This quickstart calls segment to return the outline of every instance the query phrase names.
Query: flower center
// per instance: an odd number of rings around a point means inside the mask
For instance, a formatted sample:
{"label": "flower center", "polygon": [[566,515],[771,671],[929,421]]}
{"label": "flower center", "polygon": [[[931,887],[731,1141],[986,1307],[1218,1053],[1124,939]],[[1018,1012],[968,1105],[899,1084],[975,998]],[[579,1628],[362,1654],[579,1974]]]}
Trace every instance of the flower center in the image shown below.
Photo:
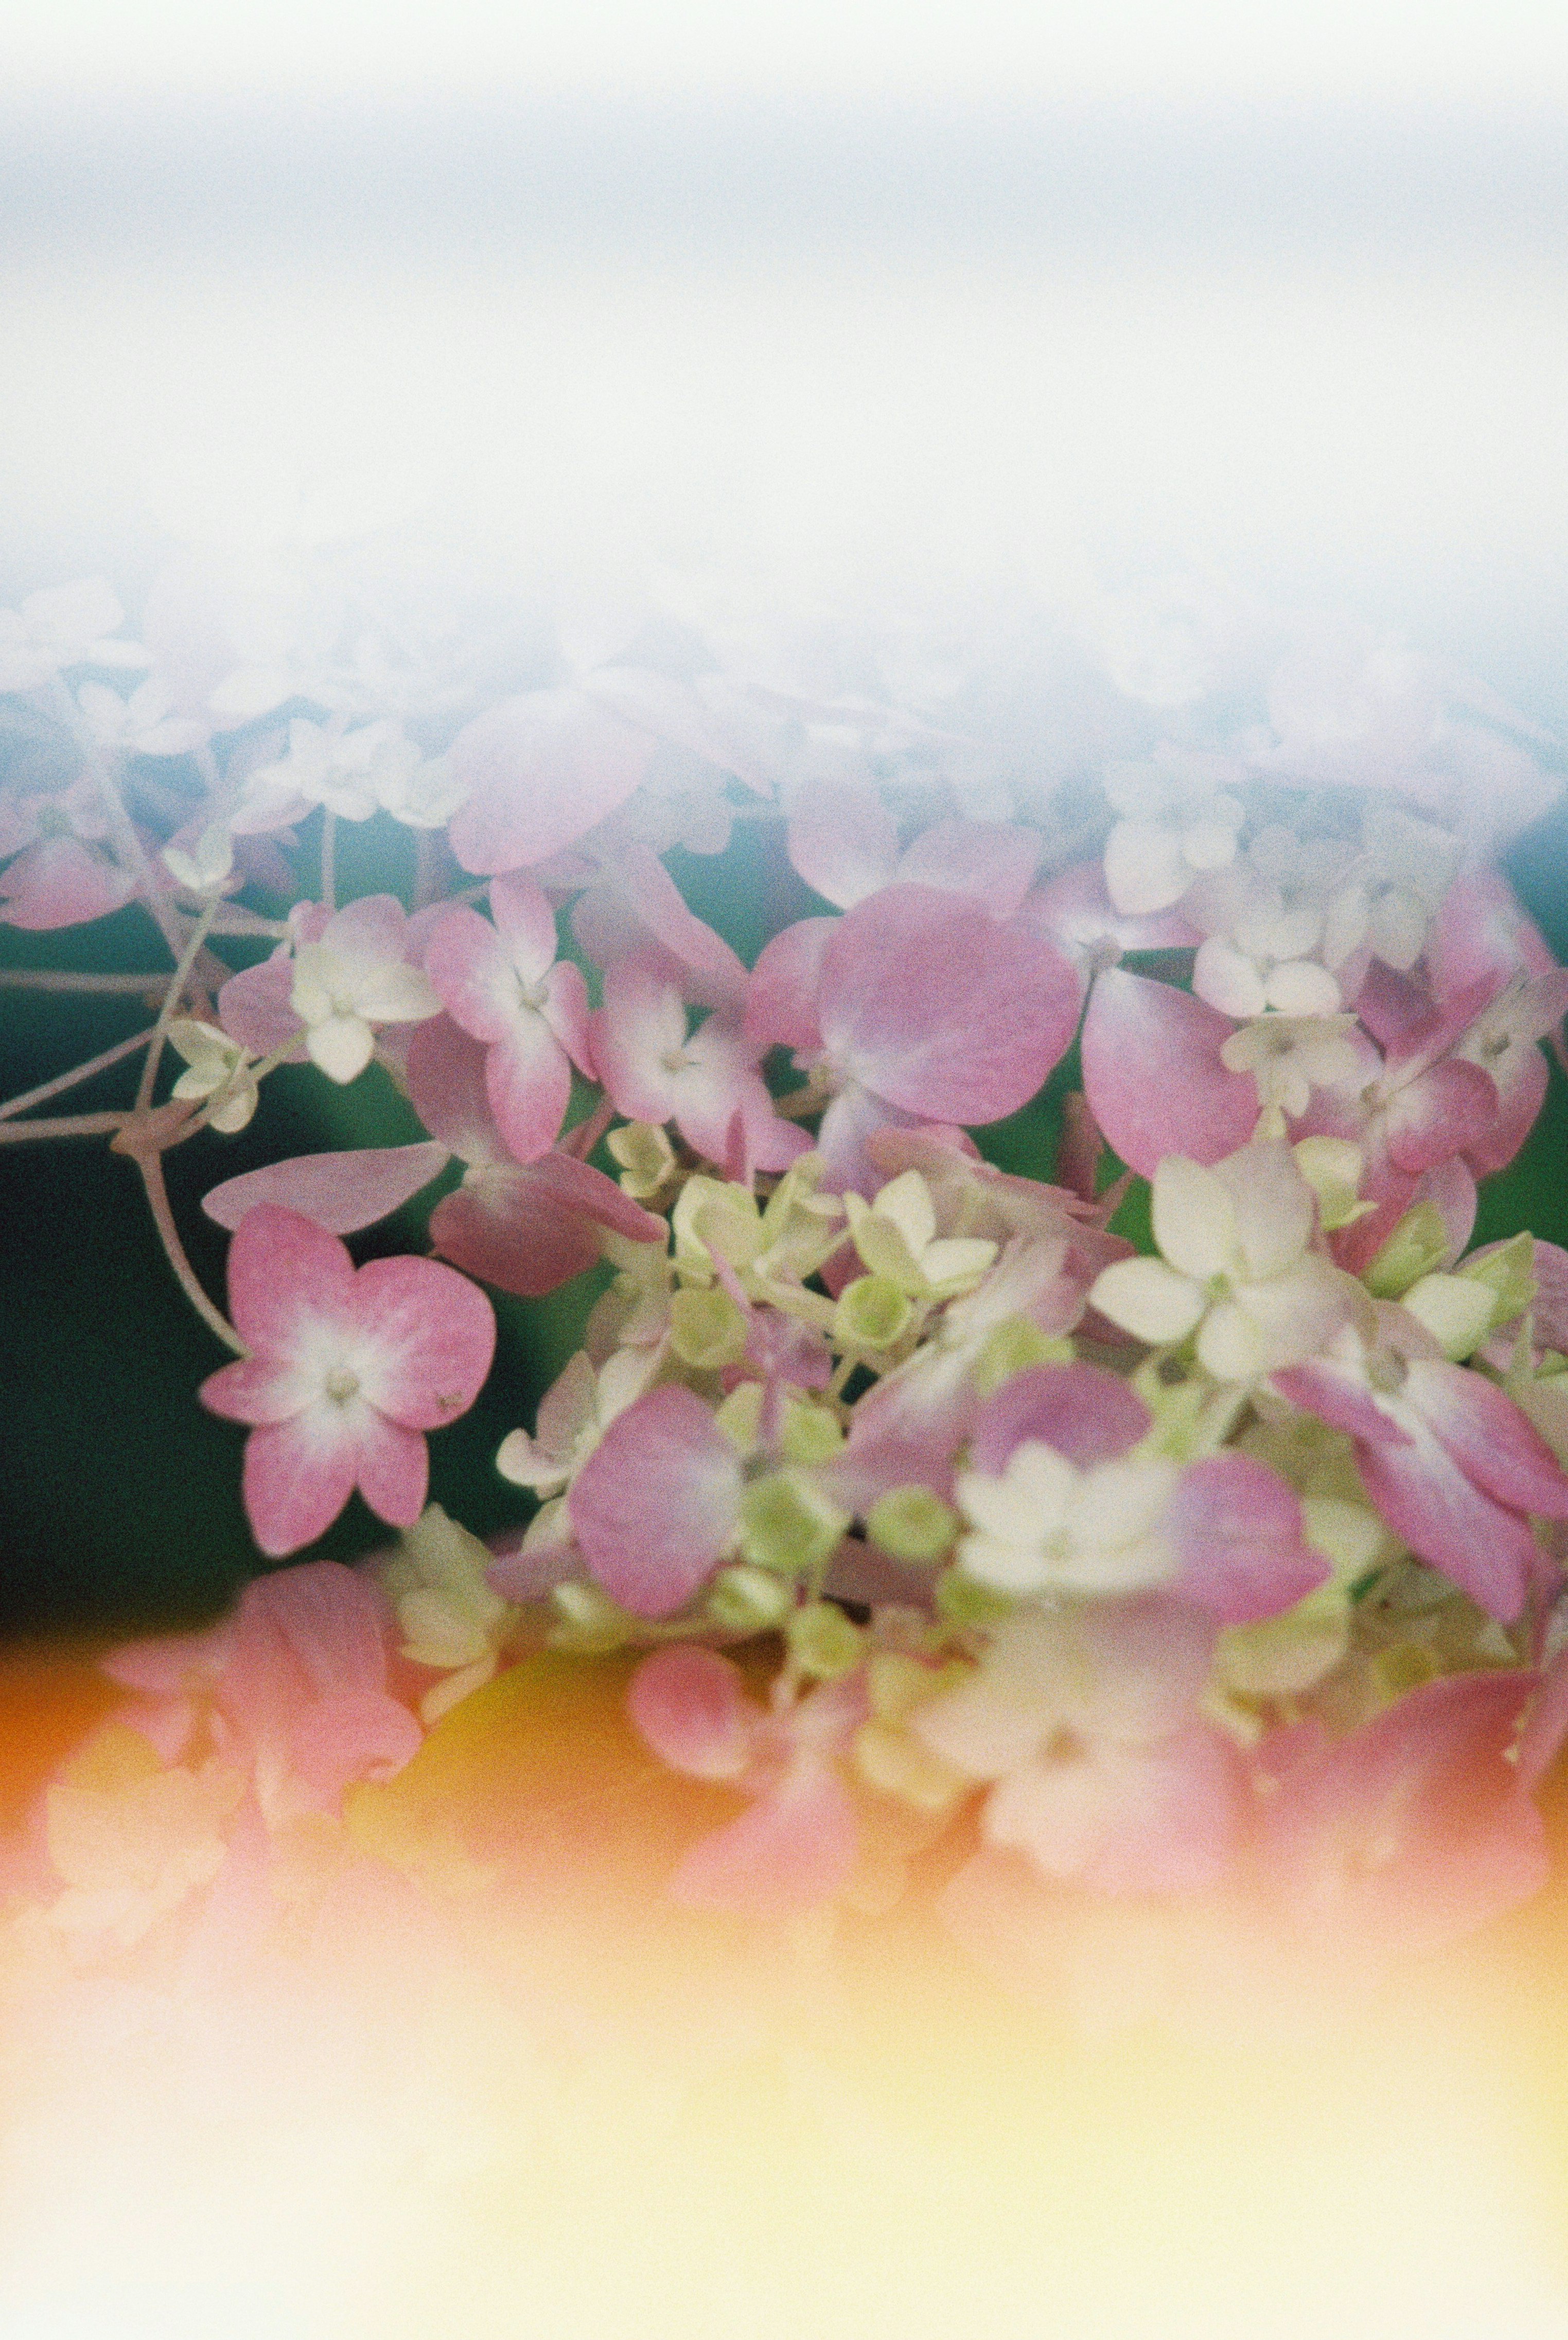
{"label": "flower center", "polygon": [[672,1049],[665,1052],[660,1060],[662,1067],[668,1074],[675,1075],[690,1067],[692,1059],[680,1049]]}
{"label": "flower center", "polygon": [[1080,1760],[1086,1753],[1085,1742],[1079,1734],[1067,1726],[1060,1726],[1054,1730],[1041,1750],[1041,1760],[1050,1764],[1062,1764]]}
{"label": "flower center", "polygon": [[341,1406],[345,1405],[358,1395],[361,1386],[359,1377],[348,1368],[339,1367],[329,1372],[325,1381],[325,1393],[332,1402]]}

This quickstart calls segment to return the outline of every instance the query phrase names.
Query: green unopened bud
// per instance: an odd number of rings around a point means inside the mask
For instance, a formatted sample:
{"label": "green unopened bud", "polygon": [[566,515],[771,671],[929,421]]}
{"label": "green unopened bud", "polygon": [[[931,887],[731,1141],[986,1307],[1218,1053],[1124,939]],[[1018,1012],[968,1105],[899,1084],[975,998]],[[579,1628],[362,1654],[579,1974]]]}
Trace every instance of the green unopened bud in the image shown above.
{"label": "green unopened bud", "polygon": [[1447,1226],[1436,1205],[1429,1201],[1419,1204],[1402,1218],[1362,1275],[1364,1283],[1375,1298],[1398,1300],[1422,1277],[1436,1269],[1451,1246]]}
{"label": "green unopened bud", "polygon": [[960,1527],[958,1516],[949,1504],[924,1485],[912,1484],[890,1490],[876,1502],[867,1517],[867,1531],[872,1542],[893,1559],[914,1565],[935,1565],[949,1552]]}
{"label": "green unopened bud", "polygon": [[965,1574],[960,1569],[950,1569],[938,1579],[935,1591],[935,1607],[951,1623],[960,1628],[990,1626],[1010,1613],[1015,1604],[1010,1598]]}
{"label": "green unopened bud", "polygon": [[1510,1322],[1532,1304],[1539,1287],[1534,1272],[1534,1239],[1528,1232],[1520,1234],[1480,1259],[1465,1262],[1457,1272],[1459,1275],[1484,1284],[1494,1296],[1487,1331]]}
{"label": "green unopened bud", "polygon": [[1494,1297],[1489,1286],[1476,1279],[1454,1274],[1432,1274],[1423,1277],[1404,1294],[1403,1305],[1434,1336],[1450,1360],[1456,1363],[1471,1355],[1492,1326]]}
{"label": "green unopened bud", "polygon": [[1017,1315],[1005,1319],[994,1327],[985,1341],[971,1375],[979,1396],[987,1396],[1014,1374],[1038,1364],[1072,1363],[1075,1353],[1070,1340],[1047,1336],[1028,1317]]}
{"label": "green unopened bud", "polygon": [[812,1601],[796,1610],[785,1629],[791,1657],[798,1670],[824,1681],[837,1680],[853,1671],[864,1654],[865,1638],[861,1631],[834,1602]]}
{"label": "green unopened bud", "polygon": [[674,1293],[670,1304],[670,1344],[682,1362],[699,1370],[717,1372],[739,1361],[744,1353],[748,1336],[747,1316],[726,1290],[716,1284],[708,1288],[691,1288]]}
{"label": "green unopened bud", "polygon": [[838,1417],[831,1410],[808,1399],[787,1399],[782,1413],[779,1442],[780,1453],[786,1462],[804,1467],[825,1462],[836,1455],[844,1444],[844,1430]]}
{"label": "green unopened bud", "polygon": [[868,1274],[853,1280],[840,1294],[835,1313],[832,1339],[841,1350],[876,1352],[890,1347],[902,1337],[913,1319],[914,1308],[908,1294],[885,1274]]}
{"label": "green unopened bud", "polygon": [[583,1655],[609,1652],[625,1646],[636,1638],[638,1622],[592,1582],[571,1581],[553,1587],[550,1601],[558,1619],[546,1636],[549,1646]]}
{"label": "green unopened bud", "polygon": [[708,1615],[723,1631],[745,1634],[765,1632],[778,1626],[793,1604],[792,1588],[779,1575],[742,1562],[724,1569],[716,1577],[707,1600]]}
{"label": "green unopened bud", "polygon": [[808,1482],[792,1472],[779,1471],[759,1479],[744,1490],[739,1505],[740,1543],[745,1559],[753,1564],[790,1577],[801,1575],[826,1563],[849,1525],[849,1516],[829,1502]]}

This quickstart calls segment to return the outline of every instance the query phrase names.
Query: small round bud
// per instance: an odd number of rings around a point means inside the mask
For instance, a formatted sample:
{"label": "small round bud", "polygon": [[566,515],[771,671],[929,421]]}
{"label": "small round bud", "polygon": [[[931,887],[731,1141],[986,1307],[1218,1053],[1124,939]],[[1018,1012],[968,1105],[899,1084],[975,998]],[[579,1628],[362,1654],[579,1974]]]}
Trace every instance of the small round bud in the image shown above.
{"label": "small round bud", "polygon": [[742,1562],[720,1570],[710,1591],[707,1606],[710,1619],[723,1631],[739,1633],[761,1633],[778,1626],[792,1606],[793,1597],[789,1585],[776,1573]]}
{"label": "small round bud", "polygon": [[785,1630],[792,1660],[800,1671],[825,1681],[839,1679],[859,1664],[865,1645],[862,1631],[839,1608],[830,1601],[813,1601],[795,1611]]}
{"label": "small round bud", "polygon": [[905,1334],[915,1314],[910,1297],[888,1276],[869,1274],[849,1284],[839,1296],[835,1314],[832,1338],[842,1350],[876,1352],[890,1347]]}
{"label": "small round bud", "polygon": [[949,1504],[924,1485],[912,1484],[890,1490],[878,1500],[867,1516],[867,1531],[871,1541],[892,1559],[914,1565],[936,1565],[952,1547],[961,1525],[958,1515]]}

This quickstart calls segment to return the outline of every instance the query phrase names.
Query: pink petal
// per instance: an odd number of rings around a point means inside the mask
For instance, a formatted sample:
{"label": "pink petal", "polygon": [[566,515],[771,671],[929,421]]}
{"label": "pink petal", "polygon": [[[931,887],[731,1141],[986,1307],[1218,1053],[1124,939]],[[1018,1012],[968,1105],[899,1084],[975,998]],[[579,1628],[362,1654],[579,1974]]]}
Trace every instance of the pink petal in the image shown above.
{"label": "pink petal", "polygon": [[1496,1120],[1498,1100],[1495,1086],[1483,1069],[1458,1057],[1436,1062],[1394,1094],[1387,1114],[1387,1152],[1395,1168],[1412,1176],[1470,1148],[1484,1138]]}
{"label": "pink petal", "polygon": [[350,1691],[364,1694],[383,1690],[387,1680],[387,1637],[392,1622],[385,1599],[365,1576],[336,1561],[318,1561],[257,1580],[244,1590],[238,1608],[242,1629],[260,1616],[275,1626],[303,1666],[314,1691],[322,1696]]}
{"label": "pink petal", "polygon": [[1411,1444],[1411,1433],[1378,1403],[1367,1384],[1354,1373],[1320,1362],[1311,1362],[1273,1374],[1270,1385],[1295,1405],[1359,1441],[1389,1445]]}
{"label": "pink petal", "polygon": [[618,962],[607,970],[603,987],[604,1006],[591,1019],[591,1045],[600,1080],[619,1112],[631,1118],[662,1124],[673,1111],[674,1077],[664,1059],[685,1052],[687,1019],[683,999],[655,962],[645,957]]}
{"label": "pink petal", "polygon": [[1538,1691],[1519,1736],[1515,1769],[1521,1790],[1533,1794],[1553,1764],[1568,1734],[1568,1648],[1559,1651],[1540,1678]]}
{"label": "pink petal", "polygon": [[357,1474],[357,1453],[348,1441],[323,1446],[303,1427],[305,1417],[296,1414],[286,1421],[253,1429],[246,1442],[241,1486],[244,1506],[257,1545],[269,1558],[281,1558],[314,1541],[337,1518],[353,1491]]}
{"label": "pink petal", "polygon": [[1514,1069],[1505,1086],[1500,1088],[1497,1114],[1490,1128],[1465,1147],[1465,1158],[1477,1176],[1488,1176],[1507,1166],[1524,1145],[1544,1104],[1549,1078],[1546,1060],[1539,1046],[1527,1046],[1511,1051]]}
{"label": "pink petal", "polygon": [[1414,1689],[1318,1760],[1293,1769],[1263,1805],[1265,1874],[1297,1926],[1344,1936],[1352,1949],[1425,1950],[1463,1934],[1539,1889],[1548,1869],[1540,1820],[1507,1758],[1523,1710],[1540,1679],[1531,1672],[1499,1671],[1450,1676]]}
{"label": "pink petal", "polygon": [[631,843],[603,861],[600,880],[581,898],[573,914],[573,930],[581,947],[597,965],[607,966],[616,958],[653,951],[667,977],[695,1004],[740,1008],[747,996],[748,976],[742,961],[717,932],[691,912],[660,857],[645,843]]}
{"label": "pink petal", "polygon": [[1523,909],[1504,877],[1494,868],[1480,868],[1464,872],[1450,889],[1437,917],[1425,955],[1435,993],[1445,1001],[1486,979],[1499,986],[1521,967],[1538,975],[1552,972],[1556,963],[1550,947]]}
{"label": "pink petal", "polygon": [[349,1312],[358,1332],[374,1343],[379,1364],[373,1405],[392,1421],[412,1431],[432,1430],[457,1418],[472,1403],[490,1370],[495,1344],[495,1319],[490,1301],[469,1278],[432,1259],[402,1257],[374,1260],[357,1271]]}
{"label": "pink petal", "polygon": [[421,1433],[367,1407],[361,1420],[355,1466],[357,1485],[367,1506],[386,1523],[402,1528],[415,1524],[424,1509],[428,1488],[428,1450]]}
{"label": "pink petal", "polygon": [[1480,1373],[1452,1363],[1421,1360],[1409,1364],[1404,1393],[1469,1479],[1494,1500],[1516,1511],[1555,1519],[1568,1517],[1568,1480],[1543,1438],[1505,1393]]}
{"label": "pink petal", "polygon": [[492,708],[461,730],[450,749],[453,773],[473,791],[448,825],[452,850],[464,868],[490,876],[539,864],[572,844],[628,799],[645,776],[653,742],[573,689],[531,692]]}
{"label": "pink petal", "polygon": [[426,1142],[407,1146],[353,1150],[295,1157],[223,1182],[203,1197],[203,1210],[220,1225],[235,1233],[243,1218],[261,1203],[275,1204],[305,1216],[332,1234],[341,1235],[362,1229],[390,1215],[432,1182],[451,1158],[444,1144]]}
{"label": "pink petal", "polygon": [[1021,905],[1034,879],[1044,845],[1040,833],[1006,823],[948,820],[927,829],[912,842],[898,864],[898,882],[954,890],[978,897],[996,919],[1010,918]]}
{"label": "pink petal", "polygon": [[595,1580],[621,1605],[639,1616],[660,1617],[676,1611],[696,1591],[733,1542],[740,1480],[739,1459],[706,1405],[690,1391],[674,1385],[650,1390],[615,1418],[571,1485],[566,1506],[577,1540]]}
{"label": "pink petal", "polygon": [[45,838],[22,854],[0,876],[0,897],[5,902],[0,921],[25,931],[50,931],[94,919],[123,907],[135,893],[134,877],[108,864],[74,836]]}
{"label": "pink petal", "polygon": [[844,910],[890,883],[898,858],[898,828],[878,791],[870,782],[845,781],[824,784],[788,824],[788,856],[797,873],[822,897]]}
{"label": "pink petal", "polygon": [[849,1796],[831,1773],[813,1764],[802,1765],[769,1795],[731,1822],[700,1839],[682,1859],[670,1885],[673,1899],[687,1906],[773,1919],[828,1899],[848,1881],[858,1854],[858,1829]]}
{"label": "pink petal", "polygon": [[1323,1557],[1303,1542],[1300,1502],[1294,1490],[1267,1465],[1238,1453],[1223,1453],[1195,1462],[1186,1469],[1166,1520],[1183,1552],[1183,1566],[1172,1590],[1207,1610],[1226,1624],[1244,1623],[1281,1613],[1328,1580],[1330,1571]]}
{"label": "pink petal", "polygon": [[435,1139],[467,1163],[479,1165],[505,1158],[489,1101],[485,1076],[487,1048],[444,1015],[413,1026],[406,1059],[406,1074],[412,1107]]}
{"label": "pink petal", "polygon": [[606,1228],[639,1242],[667,1241],[666,1224],[644,1211],[601,1172],[554,1151],[528,1165],[497,1167],[441,1200],[431,1216],[429,1233],[436,1251],[468,1274],[522,1297],[541,1297],[597,1263],[601,1254],[600,1231]]}
{"label": "pink petal", "polygon": [[303,1327],[326,1314],[340,1319],[347,1314],[355,1273],[345,1245],[310,1217],[272,1203],[261,1203],[245,1215],[231,1244],[226,1267],[231,1321],[249,1346],[264,1353],[292,1360]]}
{"label": "pink petal", "polygon": [[[217,998],[219,1022],[226,1035],[255,1056],[270,1055],[304,1029],[303,1022],[291,1005],[293,973],[292,959],[280,954],[233,977],[220,987]],[[303,1061],[303,1046],[295,1050],[290,1061]]]}
{"label": "pink petal", "polygon": [[568,1058],[544,1019],[535,1014],[521,1017],[505,1037],[489,1049],[486,1064],[486,1090],[498,1128],[510,1154],[526,1165],[551,1148],[558,1137],[571,1096],[571,1075]]}
{"label": "pink petal", "polygon": [[627,1704],[631,1720],[653,1752],[668,1766],[691,1776],[713,1780],[736,1779],[749,1762],[755,1710],[745,1696],[739,1669],[715,1651],[693,1643],[657,1651],[640,1664],[628,1689]]}
{"label": "pink petal", "polygon": [[760,1047],[779,1045],[803,1053],[815,1053],[822,1045],[817,1006],[824,957],[839,922],[829,918],[809,918],[785,928],[764,947],[752,970],[743,1023],[746,1036]]}
{"label": "pink petal", "polygon": [[861,903],[840,921],[823,955],[819,1015],[824,1046],[839,1072],[895,1106],[926,1118],[970,1125],[998,1119],[1028,1103],[1065,1051],[1077,1025],[1078,985],[1073,971],[1053,947],[996,922],[970,898],[928,887],[898,885]]}
{"label": "pink petal", "polygon": [[407,1709],[382,1692],[344,1692],[320,1701],[299,1719],[289,1737],[291,1769],[312,1793],[313,1808],[334,1813],[340,1810],[343,1790],[352,1782],[367,1780],[381,1781],[394,1776],[418,1751],[424,1739],[420,1723]]}
{"label": "pink petal", "polygon": [[545,1002],[541,1014],[561,1047],[586,1079],[598,1078],[591,1054],[590,1022],[587,985],[581,969],[569,961],[560,961],[543,977]]}
{"label": "pink petal", "polygon": [[1152,1418],[1142,1400],[1116,1374],[1089,1363],[1035,1366],[1011,1376],[979,1408],[970,1435],[970,1461],[975,1470],[999,1476],[1015,1449],[1027,1439],[1047,1444],[1081,1469],[1122,1456],[1149,1431]]}
{"label": "pink petal", "polygon": [[202,1405],[221,1417],[255,1426],[292,1420],[301,1410],[299,1377],[292,1362],[265,1354],[238,1360],[216,1371],[203,1382],[197,1393]]}
{"label": "pink petal", "polygon": [[517,1022],[515,970],[505,940],[491,924],[468,907],[451,907],[431,931],[424,947],[424,969],[448,1013],[467,1033],[485,1043],[498,1043],[510,1034]]}
{"label": "pink petal", "polygon": [[1142,1175],[1151,1178],[1161,1159],[1178,1153],[1210,1167],[1250,1139],[1259,1114],[1255,1083],[1250,1076],[1230,1073],[1220,1063],[1220,1046],[1235,1029],[1232,1021],[1184,991],[1116,968],[1098,976],[1090,996],[1081,1041],[1085,1090],[1096,1119],[1119,1158]]}
{"label": "pink petal", "polygon": [[493,878],[490,889],[490,905],[496,929],[504,939],[511,966],[526,983],[539,983],[557,958],[558,945],[555,913],[536,880],[521,874]]}
{"label": "pink petal", "polygon": [[1500,1623],[1512,1623],[1522,1611],[1537,1548],[1526,1520],[1478,1490],[1434,1438],[1430,1444],[1360,1446],[1356,1459],[1365,1488],[1382,1516],[1421,1558],[1445,1574]]}

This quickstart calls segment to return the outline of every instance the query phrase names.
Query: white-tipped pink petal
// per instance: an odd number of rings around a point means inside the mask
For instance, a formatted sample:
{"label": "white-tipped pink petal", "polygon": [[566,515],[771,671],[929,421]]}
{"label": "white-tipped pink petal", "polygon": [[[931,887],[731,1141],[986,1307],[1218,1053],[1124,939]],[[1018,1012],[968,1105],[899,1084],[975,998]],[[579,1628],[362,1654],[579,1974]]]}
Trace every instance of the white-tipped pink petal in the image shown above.
{"label": "white-tipped pink petal", "polygon": [[1220,1061],[1220,1048],[1234,1028],[1229,1020],[1184,991],[1113,968],[1095,982],[1085,1018],[1081,1046],[1086,1093],[1096,1119],[1116,1155],[1142,1175],[1152,1178],[1162,1158],[1181,1154],[1211,1166],[1250,1139],[1258,1116],[1255,1084],[1250,1076],[1227,1072]]}
{"label": "white-tipped pink petal", "polygon": [[571,1096],[571,1076],[568,1057],[542,1016],[531,1015],[519,1018],[514,1026],[488,1051],[485,1075],[487,1096],[498,1128],[509,1152],[521,1163],[530,1163],[552,1147],[559,1135]]}
{"label": "white-tipped pink petal", "polygon": [[825,955],[839,921],[823,917],[798,921],[773,937],[759,954],[750,977],[742,1029],[748,1038],[759,1047],[779,1045],[807,1054],[822,1046],[818,1005]]}
{"label": "white-tipped pink petal", "polygon": [[295,1157],[222,1183],[202,1198],[205,1214],[232,1233],[258,1204],[271,1203],[300,1214],[333,1234],[342,1235],[369,1226],[402,1206],[437,1176],[451,1157],[447,1146],[435,1141],[405,1146],[362,1149]]}
{"label": "white-tipped pink petal", "polygon": [[615,1418],[575,1479],[566,1502],[573,1532],[595,1581],[633,1615],[657,1618],[674,1612],[696,1591],[734,1542],[740,1487],[739,1458],[708,1409],[692,1392],[671,1384],[649,1392]]}
{"label": "white-tipped pink petal", "polygon": [[417,1432],[439,1428],[466,1412],[482,1385],[493,1358],[496,1323],[490,1302],[471,1280],[434,1260],[401,1256],[369,1262],[354,1276],[352,1295],[352,1324],[374,1358],[373,1405],[392,1421]]}

